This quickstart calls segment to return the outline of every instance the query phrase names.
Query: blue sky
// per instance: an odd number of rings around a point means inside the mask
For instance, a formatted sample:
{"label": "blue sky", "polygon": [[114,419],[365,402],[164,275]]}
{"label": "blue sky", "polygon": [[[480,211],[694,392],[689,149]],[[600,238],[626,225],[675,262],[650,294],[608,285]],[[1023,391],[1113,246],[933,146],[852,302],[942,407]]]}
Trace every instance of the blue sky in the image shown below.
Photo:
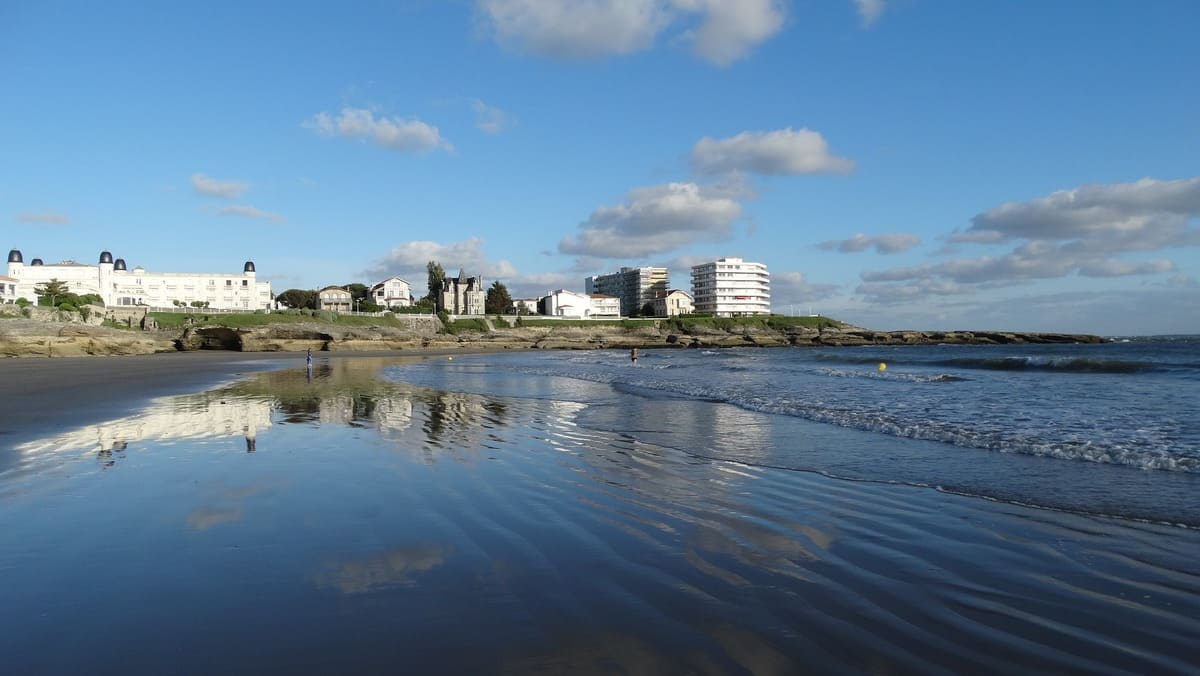
{"label": "blue sky", "polygon": [[768,264],[776,313],[815,312],[878,329],[1010,329],[1128,334],[1200,332],[1200,2],[1180,1],[979,3],[950,0],[467,0],[354,3],[64,3],[51,0],[0,5],[0,219],[10,245],[32,259],[93,261],[102,249],[155,271],[237,272],[248,258],[277,291],[379,279],[397,272],[421,288],[426,260],[504,282],[517,297],[582,287],[584,276],[632,265],[667,265],[675,287],[689,288],[688,265],[726,255]]}

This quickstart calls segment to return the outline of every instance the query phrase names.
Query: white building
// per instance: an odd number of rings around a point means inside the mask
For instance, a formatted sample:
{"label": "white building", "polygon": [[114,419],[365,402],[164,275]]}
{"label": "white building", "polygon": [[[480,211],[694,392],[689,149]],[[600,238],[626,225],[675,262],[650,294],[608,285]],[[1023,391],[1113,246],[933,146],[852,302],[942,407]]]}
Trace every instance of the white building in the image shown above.
{"label": "white building", "polygon": [[14,303],[19,296],[17,296],[17,278],[0,275],[0,303]]}
{"label": "white building", "polygon": [[547,316],[578,318],[586,319],[591,318],[616,318],[620,316],[620,302],[617,298],[600,294],[582,294],[575,292],[561,289],[551,292],[539,300],[538,307],[540,313]]}
{"label": "white building", "polygon": [[531,299],[513,299],[510,308],[510,312],[514,314],[537,314],[539,299],[533,298]]}
{"label": "white building", "polygon": [[621,303],[620,299],[615,297],[597,293],[588,294],[590,301],[590,317],[617,318],[621,316]]}
{"label": "white building", "polygon": [[394,276],[370,286],[369,296],[375,304],[388,308],[397,307],[407,307],[411,305],[411,288],[410,283],[398,276]]}
{"label": "white building", "polygon": [[709,263],[693,266],[691,270],[695,312],[726,317],[770,314],[770,278],[765,264],[744,261],[737,257],[725,257]]}
{"label": "white building", "polygon": [[549,293],[539,301],[539,307],[540,313],[547,316],[584,318],[590,313],[591,305],[590,297],[585,294],[560,289]]}
{"label": "white building", "polygon": [[40,258],[35,258],[26,266],[21,251],[14,249],[9,252],[6,276],[15,279],[16,297],[36,301],[36,287],[55,279],[64,283],[71,292],[79,295],[94,294],[99,295],[106,306],[148,306],[156,308],[173,308],[177,302],[187,305],[197,302],[206,302],[208,307],[216,309],[245,310],[268,309],[272,303],[271,283],[257,281],[254,263],[247,260],[241,273],[178,273],[148,272],[140,266],[128,270],[124,259],[114,259],[110,251],[101,252],[97,265],[87,265],[68,260],[46,266]]}
{"label": "white building", "polygon": [[691,314],[695,311],[694,300],[691,294],[679,289],[672,289],[664,296],[654,299],[654,317],[670,317]]}
{"label": "white building", "polygon": [[585,278],[585,291],[589,294],[602,294],[620,298],[620,315],[625,316],[634,316],[641,313],[642,308],[667,292],[669,285],[668,272],[666,268],[656,267],[644,267],[638,268],[622,267],[619,272],[592,276]]}

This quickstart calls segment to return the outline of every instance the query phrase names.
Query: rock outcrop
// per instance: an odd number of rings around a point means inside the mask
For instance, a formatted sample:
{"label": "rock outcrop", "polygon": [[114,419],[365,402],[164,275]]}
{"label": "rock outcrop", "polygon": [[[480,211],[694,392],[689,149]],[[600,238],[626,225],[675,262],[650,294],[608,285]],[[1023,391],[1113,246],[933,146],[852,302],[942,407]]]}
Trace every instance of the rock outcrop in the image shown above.
{"label": "rock outcrop", "polygon": [[226,350],[250,352],[361,351],[424,349],[617,349],[666,347],[681,348],[763,346],[825,346],[1062,343],[1097,343],[1105,340],[1095,335],[983,331],[878,331],[850,326],[768,328],[732,326],[727,329],[712,325],[688,325],[684,329],[661,323],[632,326],[626,323],[601,323],[583,328],[575,325],[524,327],[519,325],[486,331],[465,331],[452,335],[440,332],[442,324],[434,317],[408,317],[404,326],[348,326],[324,322],[284,323],[244,328],[231,328],[200,322],[175,331],[158,329],[144,312],[139,315],[118,318],[125,330],[96,325],[96,321],[71,321],[66,312],[27,318],[22,315],[0,313],[0,356],[66,356],[142,354],[180,350]]}

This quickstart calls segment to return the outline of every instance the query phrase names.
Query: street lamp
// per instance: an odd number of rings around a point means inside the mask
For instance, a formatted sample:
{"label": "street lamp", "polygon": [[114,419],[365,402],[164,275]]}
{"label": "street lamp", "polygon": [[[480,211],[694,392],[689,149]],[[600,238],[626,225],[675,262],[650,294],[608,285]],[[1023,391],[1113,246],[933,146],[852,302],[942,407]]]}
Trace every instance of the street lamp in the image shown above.
{"label": "street lamp", "polygon": [[356,298],[354,299],[355,309],[356,314],[359,310],[359,306],[361,302],[362,298]]}

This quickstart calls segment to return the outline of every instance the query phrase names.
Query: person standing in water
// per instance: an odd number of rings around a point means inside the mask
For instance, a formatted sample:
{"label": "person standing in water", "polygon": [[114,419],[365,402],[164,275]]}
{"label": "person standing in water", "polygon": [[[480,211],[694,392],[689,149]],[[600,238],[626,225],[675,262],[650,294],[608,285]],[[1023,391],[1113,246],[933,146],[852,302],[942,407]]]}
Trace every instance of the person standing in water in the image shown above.
{"label": "person standing in water", "polygon": [[311,370],[312,366],[312,361],[311,348],[309,348],[306,353],[306,368]]}
{"label": "person standing in water", "polygon": [[637,365],[638,356],[636,347],[631,348],[630,355],[631,361],[633,365]]}

